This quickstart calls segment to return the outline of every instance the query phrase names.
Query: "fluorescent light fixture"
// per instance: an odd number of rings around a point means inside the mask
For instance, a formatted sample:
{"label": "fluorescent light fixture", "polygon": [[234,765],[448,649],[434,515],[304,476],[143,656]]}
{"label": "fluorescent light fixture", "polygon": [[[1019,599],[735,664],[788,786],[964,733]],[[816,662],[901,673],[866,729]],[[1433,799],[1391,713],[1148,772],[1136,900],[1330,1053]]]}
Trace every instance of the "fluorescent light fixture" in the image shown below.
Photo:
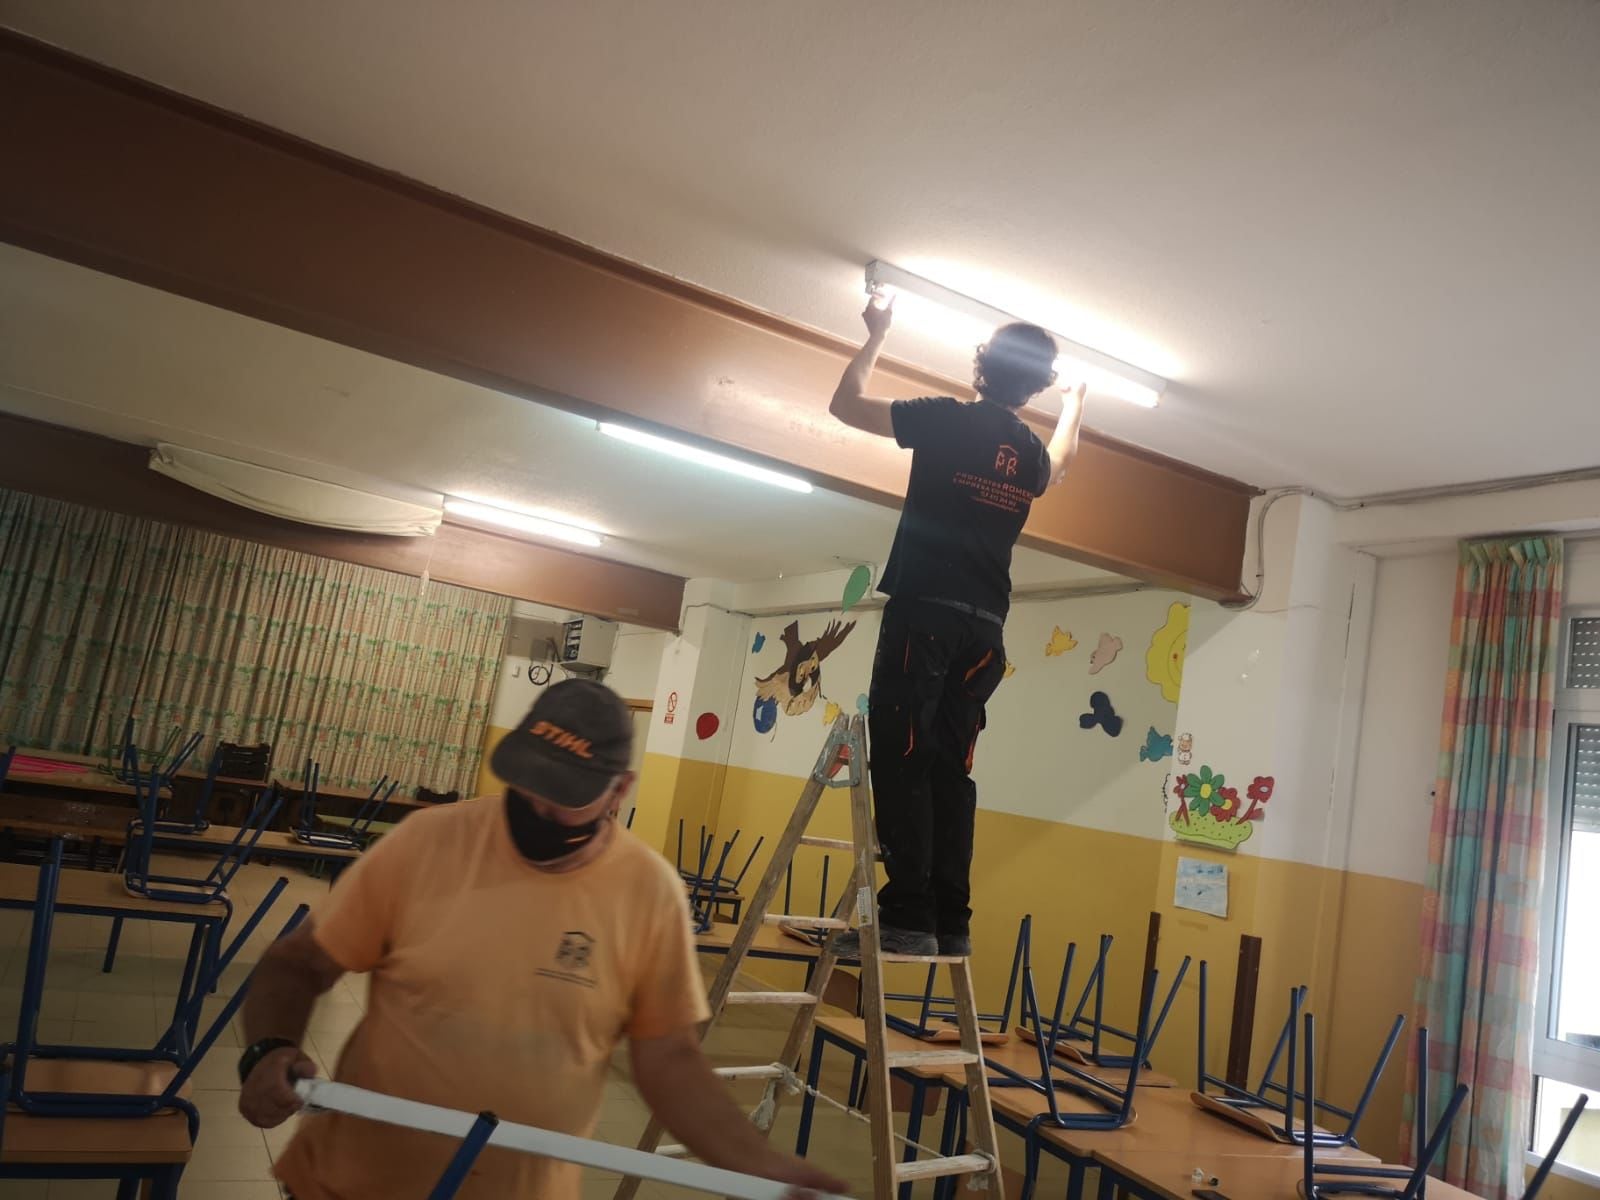
{"label": "fluorescent light fixture", "polygon": [[[952,344],[980,345],[995,328],[1021,318],[888,263],[876,259],[866,266],[866,291],[895,296],[896,312],[909,318],[909,324]],[[1051,331],[1061,350],[1054,366],[1064,386],[1085,382],[1092,393],[1112,396],[1146,408],[1155,408],[1167,386],[1167,379]]]}
{"label": "fluorescent light fixture", "polygon": [[601,421],[598,427],[602,433],[620,440],[698,465],[726,472],[798,493],[811,493],[814,486],[807,480],[700,448],[696,446],[668,439],[630,427]]}
{"label": "fluorescent light fixture", "polygon": [[550,538],[588,547],[600,547],[604,539],[593,531],[526,513],[463,499],[451,498],[444,502],[446,512],[472,520],[542,537]]}

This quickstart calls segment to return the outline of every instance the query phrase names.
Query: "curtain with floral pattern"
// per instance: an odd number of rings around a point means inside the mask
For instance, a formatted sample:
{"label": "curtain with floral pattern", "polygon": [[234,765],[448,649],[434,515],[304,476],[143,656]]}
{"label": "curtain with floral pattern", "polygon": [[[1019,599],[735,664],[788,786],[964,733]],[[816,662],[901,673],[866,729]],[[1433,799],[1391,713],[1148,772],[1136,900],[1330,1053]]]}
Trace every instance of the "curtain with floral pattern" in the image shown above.
{"label": "curtain with floral pattern", "polygon": [[274,774],[296,780],[307,756],[319,762],[323,784],[365,789],[386,773],[408,793],[420,784],[439,791],[472,791],[510,610],[509,598],[0,489],[0,741],[30,747],[107,755],[119,744],[126,715],[136,714],[138,743],[156,747],[173,727],[205,735],[204,753],[218,741],[273,744]]}

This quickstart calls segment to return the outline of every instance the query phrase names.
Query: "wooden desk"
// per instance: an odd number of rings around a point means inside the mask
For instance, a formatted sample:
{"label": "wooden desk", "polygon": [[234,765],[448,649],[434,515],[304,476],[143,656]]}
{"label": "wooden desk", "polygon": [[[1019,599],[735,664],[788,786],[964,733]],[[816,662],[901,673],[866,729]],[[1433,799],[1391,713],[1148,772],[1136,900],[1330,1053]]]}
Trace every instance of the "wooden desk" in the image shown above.
{"label": "wooden desk", "polygon": [[[49,760],[79,765],[107,776],[110,769],[105,755],[91,755],[27,747],[17,747],[16,756]],[[218,775],[215,780],[215,784],[239,787],[264,787],[268,781],[264,779],[249,779]],[[209,771],[203,768],[186,767],[175,774],[174,778],[204,781]]]}
{"label": "wooden desk", "polygon": [[[1104,1198],[1120,1187],[1145,1200],[1189,1200],[1195,1184],[1191,1173],[1198,1166],[1220,1179],[1217,1188],[1230,1200],[1299,1200],[1303,1169],[1303,1151],[1295,1146],[1292,1154],[1275,1156],[1237,1155],[1207,1150],[1202,1160],[1193,1153],[1145,1150],[1098,1150],[1093,1157],[1101,1169],[1100,1195]],[[1431,1178],[1427,1183],[1428,1200],[1476,1200],[1472,1193]],[[1403,1186],[1403,1181],[1391,1178],[1373,1180],[1392,1187]],[[1362,1176],[1345,1176],[1342,1181],[1359,1181]],[[1319,1160],[1333,1157],[1319,1151]],[[1367,1155],[1366,1161],[1378,1162]]]}
{"label": "wooden desk", "polygon": [[[7,791],[21,785],[31,788],[47,788],[75,792],[85,792],[133,799],[138,794],[134,787],[117,779],[98,764],[99,760],[50,752],[19,749],[3,782]],[[69,763],[82,769],[64,771],[31,769],[27,764],[15,760],[30,758]],[[163,790],[163,796],[170,796],[170,790]]]}
{"label": "wooden desk", "polygon": [[[365,790],[318,785],[317,792],[318,803],[329,799],[350,801],[359,805],[368,801],[372,791],[370,787]],[[433,803],[405,796],[397,789],[394,795],[386,802],[386,807],[413,809],[436,807]],[[301,797],[304,792],[304,784],[277,779],[278,786],[286,797]]]}
{"label": "wooden desk", "polygon": [[[1010,1038],[1003,1046],[987,1046],[984,1057],[1012,1069],[1037,1076],[1039,1069],[1038,1052],[1035,1043],[1014,1027]],[[1125,1088],[1130,1071],[1125,1068],[1105,1068],[1067,1056],[1058,1044],[1055,1058],[1058,1066],[1072,1068],[1106,1085],[1119,1090]],[[1136,1087],[1175,1088],[1177,1083],[1174,1078],[1152,1069],[1144,1069],[1139,1072]]]}
{"label": "wooden desk", "polygon": [[90,843],[89,856],[92,869],[101,844],[113,847],[121,846],[126,841],[126,827],[133,813],[131,808],[72,799],[62,795],[35,795],[27,793],[0,792],[0,830]]}
{"label": "wooden desk", "polygon": [[[805,963],[814,962],[820,955],[820,949],[783,934],[776,926],[763,925],[759,927],[749,953],[750,957]],[[696,948],[699,953],[727,954],[738,929],[736,924],[715,921],[706,932],[696,935]]]}
{"label": "wooden desk", "polygon": [[[6,1112],[4,1145],[0,1147],[0,1177],[50,1178],[49,1171],[36,1168],[54,1166],[111,1168],[129,1164],[180,1167],[189,1161],[192,1151],[186,1115],[175,1110],[143,1118],[37,1117],[14,1110]],[[6,1171],[6,1167],[35,1167],[33,1171]]]}
{"label": "wooden desk", "polygon": [[[56,911],[192,922],[224,921],[228,915],[227,906],[220,900],[205,904],[155,900],[129,892],[121,873],[62,868],[58,879]],[[0,907],[32,909],[37,891],[38,868],[27,864],[0,863]]]}
{"label": "wooden desk", "polygon": [[[266,829],[255,844],[253,855],[269,854],[280,857],[293,857],[333,861],[352,861],[360,856],[360,850],[315,846],[302,843],[291,833]],[[157,830],[152,840],[159,849],[197,852],[219,853],[232,844],[239,831],[239,827],[213,824],[199,833],[188,834]]]}
{"label": "wooden desk", "polygon": [[[140,919],[192,925],[192,935],[185,966],[174,1003],[174,1023],[181,1019],[205,965],[220,950],[223,936],[232,908],[224,897],[203,904],[153,899],[129,892],[121,873],[61,868],[57,882],[56,912],[112,917],[119,931],[121,919]],[[35,904],[39,874],[37,866],[0,862],[0,908],[31,910]],[[109,971],[117,943],[114,936],[109,943],[104,970]],[[6,1142],[10,1143],[9,1117],[6,1126]]]}

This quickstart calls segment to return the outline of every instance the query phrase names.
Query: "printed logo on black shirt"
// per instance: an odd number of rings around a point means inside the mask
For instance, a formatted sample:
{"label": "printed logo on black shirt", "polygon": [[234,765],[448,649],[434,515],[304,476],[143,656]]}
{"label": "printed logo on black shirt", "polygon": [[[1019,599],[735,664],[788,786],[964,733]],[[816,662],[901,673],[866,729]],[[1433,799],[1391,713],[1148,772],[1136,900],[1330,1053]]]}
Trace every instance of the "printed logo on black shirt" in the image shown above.
{"label": "printed logo on black shirt", "polygon": [[964,403],[948,397],[894,402],[891,413],[896,442],[914,453],[902,516],[878,590],[899,599],[930,598],[964,603],[1003,617],[1009,607],[1011,554],[1034,501],[1049,483],[1050,464],[1045,444],[1013,411],[988,402]]}

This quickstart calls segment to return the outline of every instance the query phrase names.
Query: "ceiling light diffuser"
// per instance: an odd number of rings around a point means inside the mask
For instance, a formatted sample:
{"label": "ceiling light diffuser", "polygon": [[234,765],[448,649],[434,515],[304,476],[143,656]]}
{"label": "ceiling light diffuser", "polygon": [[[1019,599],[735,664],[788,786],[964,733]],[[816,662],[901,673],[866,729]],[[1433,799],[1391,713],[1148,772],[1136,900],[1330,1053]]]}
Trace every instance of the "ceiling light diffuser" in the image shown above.
{"label": "ceiling light diffuser", "polygon": [[542,537],[550,538],[592,548],[602,545],[604,538],[593,531],[530,514],[457,498],[451,498],[444,501],[445,512],[472,520]]}
{"label": "ceiling light diffuser", "polygon": [[[977,346],[998,326],[1022,319],[1017,316],[881,260],[869,262],[865,274],[867,292],[895,296],[896,315],[907,319],[908,324],[953,345]],[[1156,408],[1169,382],[1162,377],[1052,331],[1060,351],[1054,367],[1066,387],[1084,381],[1091,394],[1109,395],[1145,408]]]}
{"label": "ceiling light diffuser", "polygon": [[805,479],[703,449],[697,446],[665,438],[630,427],[601,421],[598,427],[605,435],[679,459],[798,493],[811,493],[814,486]]}

